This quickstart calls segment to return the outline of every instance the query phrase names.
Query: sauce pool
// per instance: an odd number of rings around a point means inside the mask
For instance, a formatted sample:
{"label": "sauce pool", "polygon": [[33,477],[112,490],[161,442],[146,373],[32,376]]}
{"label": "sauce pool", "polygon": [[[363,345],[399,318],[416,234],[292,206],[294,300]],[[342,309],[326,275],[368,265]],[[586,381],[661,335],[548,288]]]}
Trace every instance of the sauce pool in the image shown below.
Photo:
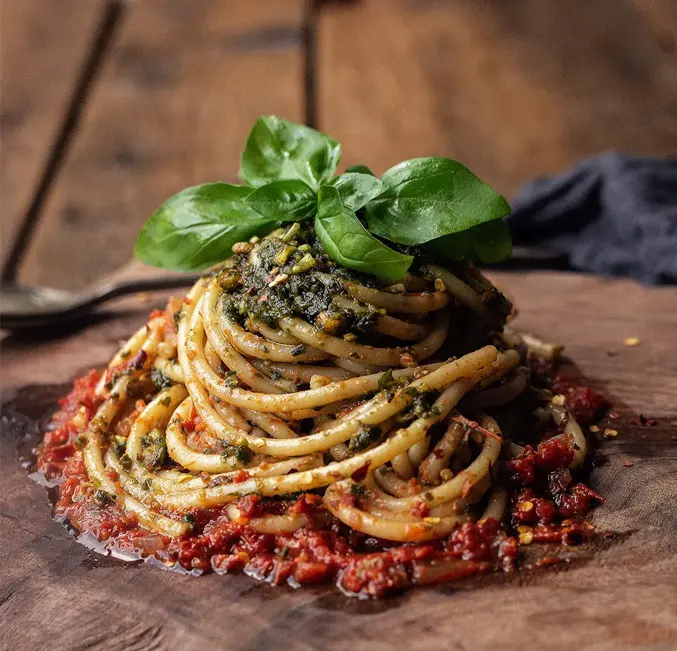
{"label": "sauce pool", "polygon": [[[143,558],[154,558],[169,566],[197,573],[212,572],[224,574],[240,571],[275,585],[287,583],[293,586],[333,581],[347,594],[374,598],[415,585],[449,581],[492,570],[512,571],[516,567],[520,545],[538,541],[576,544],[592,535],[593,528],[583,520],[588,510],[602,499],[584,484],[574,483],[567,468],[574,453],[570,440],[560,438],[542,442],[536,447],[526,446],[525,452],[505,465],[513,489],[508,523],[499,523],[492,519],[461,525],[445,539],[426,543],[395,543],[370,537],[346,527],[326,510],[319,495],[311,493],[285,500],[246,496],[235,501],[241,516],[236,523],[227,518],[226,507],[193,510],[182,515],[191,526],[189,532],[178,538],[170,538],[142,528],[135,519],[118,508],[114,500],[104,499],[90,482],[83,463],[81,434],[86,423],[72,424],[72,419],[83,406],[86,421],[92,418],[100,402],[94,391],[100,375],[93,370],[74,382],[73,390],[63,399],[37,451],[37,467],[48,479],[60,481],[55,515],[66,520],[79,531],[93,535],[110,550]],[[252,518],[266,514],[304,513],[310,523],[293,533],[265,534],[255,531],[247,522]],[[577,392],[576,385],[560,382],[567,401],[586,416],[597,413],[603,403],[584,387]]]}

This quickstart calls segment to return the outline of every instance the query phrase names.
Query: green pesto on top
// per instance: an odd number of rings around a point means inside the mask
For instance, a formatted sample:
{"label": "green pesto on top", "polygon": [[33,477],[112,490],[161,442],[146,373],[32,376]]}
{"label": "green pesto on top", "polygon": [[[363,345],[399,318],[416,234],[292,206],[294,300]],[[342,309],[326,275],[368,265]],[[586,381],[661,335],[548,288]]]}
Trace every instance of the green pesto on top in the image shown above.
{"label": "green pesto on top", "polygon": [[342,310],[336,304],[336,297],[347,295],[345,281],[355,281],[367,286],[376,286],[373,277],[346,269],[329,258],[310,225],[293,224],[292,228],[275,230],[261,241],[237,243],[234,248],[240,252],[234,254],[217,273],[217,280],[224,291],[222,306],[228,315],[243,324],[250,318],[257,319],[275,329],[280,318],[286,316],[298,316],[316,323],[324,330],[337,334],[353,333],[362,334],[370,331],[379,311],[366,306],[363,312],[358,313]]}

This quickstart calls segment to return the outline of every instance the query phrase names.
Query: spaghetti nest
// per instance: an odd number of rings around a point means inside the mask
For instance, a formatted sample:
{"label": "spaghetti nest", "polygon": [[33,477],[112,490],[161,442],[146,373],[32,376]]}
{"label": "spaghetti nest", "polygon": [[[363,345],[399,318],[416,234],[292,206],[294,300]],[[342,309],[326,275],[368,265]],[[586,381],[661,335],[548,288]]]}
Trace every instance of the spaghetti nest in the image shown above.
{"label": "spaghetti nest", "polygon": [[[512,306],[472,265],[457,265],[452,269],[422,262],[399,283],[388,287],[336,265],[324,255],[311,230],[293,228],[234,245],[234,257],[195,284],[170,320],[159,312],[120,349],[96,389],[100,404],[83,431],[84,469],[99,495],[108,496],[146,528],[173,538],[188,534],[191,524],[184,514],[213,507],[236,523],[245,521],[260,533],[289,533],[311,524],[304,510],[285,508],[290,496],[310,492],[321,498],[327,522],[334,517],[354,530],[388,541],[410,542],[444,538],[463,522],[503,518],[509,496],[499,472],[500,462],[524,452],[498,424],[513,405],[526,404],[539,419],[556,421],[552,435],[573,442],[573,468],[583,463],[587,444],[575,420],[530,384],[523,341],[504,326]],[[282,508],[244,518],[239,498],[252,495],[279,500]],[[146,386],[145,402],[134,409],[140,386]],[[124,418],[129,427],[115,427]]]}

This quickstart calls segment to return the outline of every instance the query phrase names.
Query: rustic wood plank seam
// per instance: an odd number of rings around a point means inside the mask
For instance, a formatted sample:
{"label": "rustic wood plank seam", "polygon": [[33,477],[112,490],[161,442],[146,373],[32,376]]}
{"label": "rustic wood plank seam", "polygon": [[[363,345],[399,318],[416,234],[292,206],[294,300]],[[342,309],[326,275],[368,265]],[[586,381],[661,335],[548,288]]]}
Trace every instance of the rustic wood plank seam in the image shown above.
{"label": "rustic wood plank seam", "polygon": [[124,0],[105,0],[98,25],[92,37],[92,43],[84,60],[61,125],[45,162],[43,171],[23,220],[10,249],[9,254],[0,274],[2,282],[11,282],[15,280],[24,255],[27,250],[51,189],[74,138],[90,92],[113,38],[119,27],[124,10]]}
{"label": "rustic wood plank seam", "polygon": [[304,7],[303,24],[303,39],[302,43],[304,72],[303,84],[304,106],[304,115],[306,124],[314,128],[319,128],[318,119],[317,87],[318,83],[317,48],[318,33],[317,28],[317,17],[320,10],[320,0],[306,0]]}

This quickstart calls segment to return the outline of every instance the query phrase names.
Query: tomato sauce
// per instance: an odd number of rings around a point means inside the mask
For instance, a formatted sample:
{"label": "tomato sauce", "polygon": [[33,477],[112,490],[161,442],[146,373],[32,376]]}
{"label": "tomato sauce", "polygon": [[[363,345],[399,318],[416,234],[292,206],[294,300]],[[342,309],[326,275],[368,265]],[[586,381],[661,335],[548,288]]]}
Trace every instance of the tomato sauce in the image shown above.
{"label": "tomato sauce", "polygon": [[606,399],[598,392],[577,382],[575,378],[563,372],[557,372],[554,377],[552,383],[553,391],[564,396],[565,400],[565,405],[571,412],[580,425],[586,425],[595,422],[610,405]]}
{"label": "tomato sauce", "polygon": [[[454,580],[480,572],[501,569],[508,572],[517,566],[520,543],[543,542],[577,544],[591,536],[593,528],[583,520],[591,507],[603,499],[583,484],[574,482],[567,467],[573,457],[573,442],[567,437],[552,438],[529,447],[503,467],[506,480],[513,486],[508,523],[499,523],[492,519],[461,525],[445,539],[426,543],[395,543],[370,537],[346,527],[326,510],[319,495],[309,493],[290,499],[269,499],[254,495],[240,498],[235,502],[241,515],[236,523],[227,518],[226,507],[193,510],[182,517],[192,526],[188,534],[172,539],[144,529],[106,494],[96,490],[89,481],[82,458],[80,434],[100,403],[94,392],[100,375],[93,370],[75,382],[72,392],[60,401],[60,407],[37,452],[37,468],[50,478],[61,479],[55,514],[68,520],[78,531],[91,533],[109,547],[133,553],[142,558],[154,557],[170,566],[195,573],[212,572],[223,574],[240,571],[273,584],[287,583],[294,586],[334,580],[345,593],[367,597],[380,596],[415,585]],[[310,523],[293,533],[261,534],[248,525],[249,519],[268,514],[281,515],[287,513],[303,513]],[[565,391],[568,400],[588,414],[601,408],[602,403],[586,391],[577,391],[571,383]],[[82,409],[83,422],[75,427],[70,420]],[[137,364],[140,360],[132,359],[127,364]],[[143,406],[137,403],[135,412]]]}
{"label": "tomato sauce", "polygon": [[511,524],[520,534],[520,541],[537,542],[559,542],[565,544],[578,544],[593,534],[593,528],[585,523],[584,518],[594,504],[602,502],[603,498],[582,483],[574,483],[568,467],[574,456],[573,442],[570,437],[561,436],[548,439],[540,443],[537,448],[527,445],[521,455],[507,462],[506,469],[515,488],[511,501]]}
{"label": "tomato sauce", "polygon": [[603,395],[583,383],[574,371],[559,368],[555,362],[532,356],[529,360],[532,376],[537,381],[551,389],[554,393],[564,396],[564,405],[573,415],[580,425],[586,425],[594,422],[602,416],[603,412],[610,408],[610,404]]}
{"label": "tomato sauce", "polygon": [[85,408],[83,426],[92,418],[101,401],[95,396],[95,388],[101,377],[97,371],[91,369],[87,374],[75,381],[71,392],[59,401],[60,409],[55,413],[39,447],[37,453],[37,464],[38,470],[44,473],[49,480],[57,478],[62,474],[67,461],[75,454],[76,437],[82,432],[82,427],[71,423],[73,418],[81,408]]}

